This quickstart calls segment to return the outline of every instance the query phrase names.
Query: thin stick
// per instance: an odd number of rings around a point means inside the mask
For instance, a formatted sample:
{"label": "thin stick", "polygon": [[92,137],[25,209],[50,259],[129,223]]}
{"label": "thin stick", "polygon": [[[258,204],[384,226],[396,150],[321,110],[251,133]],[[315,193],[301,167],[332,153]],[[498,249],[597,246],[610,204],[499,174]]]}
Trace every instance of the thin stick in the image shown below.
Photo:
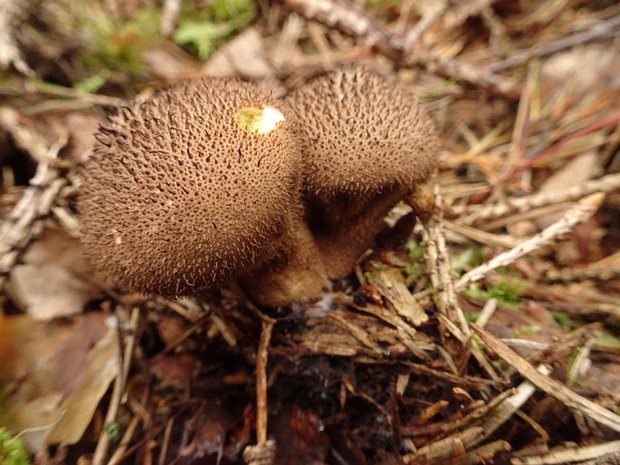
{"label": "thin stick", "polygon": [[608,193],[620,189],[620,173],[613,173],[606,176],[564,189],[536,192],[538,193],[516,198],[510,198],[501,203],[470,206],[469,208],[464,206],[460,209],[454,208],[453,211],[457,214],[462,213],[466,214],[457,220],[459,224],[470,225],[509,215],[533,210],[551,205],[574,201],[596,192]]}
{"label": "thin stick", "polygon": [[533,58],[552,54],[565,49],[581,44],[603,38],[613,37],[618,34],[620,27],[620,15],[595,23],[589,30],[571,35],[558,40],[543,44],[537,45],[525,51],[491,65],[487,70],[491,73],[497,73],[521,64]]}
{"label": "thin stick", "polygon": [[[136,336],[136,330],[140,313],[138,308],[134,307],[131,314],[129,326],[130,331],[127,333],[124,351],[119,350],[119,370],[114,385],[111,399],[105,419],[104,424],[104,428],[101,434],[92,459],[92,465],[102,465],[108,450],[110,440],[110,436],[105,427],[115,422],[121,402],[133,353]],[[117,319],[120,330],[121,322]],[[119,336],[119,345],[122,342]]]}
{"label": "thin stick", "polygon": [[471,283],[476,282],[482,279],[491,272],[498,268],[508,265],[523,256],[547,245],[557,238],[571,231],[576,225],[585,221],[591,217],[601,205],[605,196],[601,193],[596,193],[588,196],[577,203],[575,207],[568,211],[561,219],[530,239],[528,239],[512,249],[497,256],[488,262],[471,270],[460,278],[455,284],[455,291],[461,291],[467,288]]}
{"label": "thin stick", "polygon": [[567,406],[576,410],[596,421],[607,426],[616,431],[620,432],[620,416],[577,394],[562,384],[544,375],[524,359],[510,349],[497,338],[488,332],[472,323],[471,327],[481,339],[487,347],[507,363],[538,388],[547,394],[557,399]]}
{"label": "thin stick", "polygon": [[257,431],[257,445],[262,446],[266,445],[267,441],[267,433],[268,411],[267,406],[268,402],[267,397],[267,373],[268,351],[273,328],[276,321],[262,314],[261,318],[262,328],[258,350],[256,368],[256,385],[257,407],[257,421],[256,425]]}

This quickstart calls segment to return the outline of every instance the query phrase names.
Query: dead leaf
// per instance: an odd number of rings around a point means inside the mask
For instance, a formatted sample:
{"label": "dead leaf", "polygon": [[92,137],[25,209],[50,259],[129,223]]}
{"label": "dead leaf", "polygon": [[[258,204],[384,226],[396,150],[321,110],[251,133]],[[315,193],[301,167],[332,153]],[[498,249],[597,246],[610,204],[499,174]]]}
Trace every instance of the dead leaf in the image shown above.
{"label": "dead leaf", "polygon": [[235,77],[240,76],[252,79],[260,79],[271,74],[271,68],[266,58],[263,41],[261,36],[256,28],[248,28],[232,40],[218,50],[202,69],[205,75],[216,77]]}
{"label": "dead leaf", "polygon": [[61,415],[59,421],[55,423],[45,440],[46,445],[60,444],[64,445],[76,443],[82,436],[91,420],[97,406],[111,383],[116,377],[119,371],[118,360],[118,333],[115,327],[110,325],[104,337],[99,340],[88,352],[86,359],[86,370],[78,389],[66,398],[57,409]]}
{"label": "dead leaf", "polygon": [[24,264],[14,267],[10,276],[15,296],[27,309],[28,314],[37,320],[50,320],[57,317],[73,315],[81,313],[86,303],[103,296],[103,291],[83,279],[93,276],[93,271],[82,253],[81,245],[77,239],[73,238],[63,231],[56,229],[46,229],[40,239],[32,244],[24,256]]}
{"label": "dead leaf", "polygon": [[88,313],[69,320],[47,322],[35,321],[29,315],[7,316],[0,317],[0,333],[2,340],[0,347],[0,381],[11,381],[14,386],[7,401],[8,409],[7,424],[13,431],[24,431],[23,437],[31,451],[41,450],[51,442],[68,443],[77,441],[90,422],[95,408],[117,372],[118,345],[117,330],[112,324],[106,324],[107,317],[100,313]]}
{"label": "dead leaf", "polygon": [[[554,191],[566,189],[594,178],[601,173],[601,168],[598,162],[598,154],[594,151],[589,151],[576,157],[569,161],[560,169],[551,175],[540,187],[539,191]],[[544,229],[560,219],[569,207],[556,213],[537,217],[536,221],[537,225],[540,229]]]}

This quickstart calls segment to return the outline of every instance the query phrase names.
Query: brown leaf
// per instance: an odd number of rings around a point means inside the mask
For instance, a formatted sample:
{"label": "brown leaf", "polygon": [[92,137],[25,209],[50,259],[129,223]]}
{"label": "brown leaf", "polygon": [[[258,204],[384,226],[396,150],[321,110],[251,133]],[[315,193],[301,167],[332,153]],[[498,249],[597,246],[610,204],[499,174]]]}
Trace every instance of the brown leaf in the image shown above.
{"label": "brown leaf", "polygon": [[98,313],[89,313],[76,317],[71,321],[39,322],[26,315],[0,318],[0,332],[2,343],[0,347],[0,380],[11,380],[16,384],[8,400],[10,427],[16,431],[33,428],[24,434],[24,439],[32,450],[41,450],[45,445],[53,442],[72,443],[78,440],[91,420],[94,410],[117,371],[117,329],[106,325],[106,316]]}
{"label": "brown leaf", "polygon": [[232,40],[218,50],[202,69],[205,75],[216,77],[237,77],[239,76],[252,79],[260,79],[271,74],[271,68],[266,58],[263,44],[263,40],[256,28],[248,28]]}
{"label": "brown leaf", "polygon": [[85,277],[93,277],[93,272],[82,254],[80,242],[61,230],[53,229],[46,229],[40,240],[32,244],[24,256],[24,264],[14,267],[10,275],[15,294],[19,301],[25,305],[28,313],[36,320],[50,320],[57,317],[73,315],[82,312],[85,304],[90,301],[102,297],[102,291],[91,283],[84,281]]}

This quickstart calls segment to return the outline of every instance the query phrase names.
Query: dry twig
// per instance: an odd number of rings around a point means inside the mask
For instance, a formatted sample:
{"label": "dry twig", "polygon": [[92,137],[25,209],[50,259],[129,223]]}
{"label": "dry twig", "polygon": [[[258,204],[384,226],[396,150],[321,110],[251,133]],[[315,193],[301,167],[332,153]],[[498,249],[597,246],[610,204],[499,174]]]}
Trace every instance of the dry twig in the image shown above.
{"label": "dry twig", "polygon": [[458,224],[469,225],[477,224],[516,213],[522,213],[546,206],[574,201],[596,192],[607,193],[620,189],[620,173],[613,173],[606,176],[564,189],[538,192],[527,196],[515,198],[509,198],[505,201],[500,203],[455,207],[452,212],[461,216],[457,219]]}
{"label": "dry twig", "polygon": [[527,50],[516,54],[504,60],[498,62],[488,67],[487,71],[491,73],[497,73],[513,67],[517,66],[534,58],[553,54],[563,50],[595,40],[614,37],[620,33],[620,14],[602,21],[594,23],[592,27],[585,31],[571,35],[567,37],[546,43],[538,44]]}
{"label": "dry twig", "polygon": [[482,279],[495,269],[509,265],[519,258],[527,254],[540,249],[565,234],[571,231],[576,225],[585,221],[592,216],[602,203],[605,195],[601,193],[596,193],[588,196],[581,200],[558,221],[547,228],[535,236],[523,242],[514,248],[495,257],[488,262],[473,269],[465,274],[455,283],[455,291],[461,291],[465,289],[471,284]]}
{"label": "dry twig", "polygon": [[[453,78],[457,76],[460,80],[505,96],[512,100],[518,98],[520,93],[520,86],[512,79],[491,73],[484,69],[479,69],[472,65],[452,59],[443,57],[434,51],[420,47],[415,44],[416,35],[409,39],[393,33],[382,25],[363,10],[347,0],[321,0],[317,1],[305,0],[281,0],[288,6],[299,13],[306,19],[319,21],[331,27],[337,28],[362,40],[367,44],[375,47],[387,57],[404,67],[422,66],[431,72],[436,73],[446,78]],[[427,17],[427,21],[433,21],[437,19],[434,14]],[[420,31],[428,25],[420,24]],[[406,41],[410,46],[405,47]]]}
{"label": "dry twig", "polygon": [[[138,321],[140,314],[139,308],[135,307],[132,311],[127,327],[123,327],[121,319],[117,318],[119,337],[118,341],[122,348],[118,353],[119,355],[118,365],[119,369],[114,385],[110,402],[104,422],[105,426],[111,425],[116,421],[126,384],[129,371],[133,357],[133,352],[136,339],[138,325]],[[92,460],[92,465],[102,465],[107,454],[110,441],[110,435],[105,427],[104,427],[100,435]],[[123,309],[118,308],[117,317]]]}
{"label": "dry twig", "polygon": [[39,161],[35,175],[30,181],[30,185],[24,192],[20,200],[5,218],[0,226],[0,284],[2,284],[31,240],[35,238],[39,231],[40,221],[49,214],[60,192],[68,183],[56,161],[59,150],[65,145],[66,139],[60,141],[52,147],[48,147],[39,135],[19,124],[17,112],[8,108],[1,108],[0,113],[0,124],[11,133],[18,145],[29,153],[34,159]]}
{"label": "dry twig", "polygon": [[478,327],[474,324],[472,328],[490,350],[494,352],[502,359],[538,388],[547,394],[557,399],[569,407],[573,408],[596,421],[607,426],[616,431],[620,432],[620,416],[575,393],[562,384],[546,376],[537,370],[525,360],[510,349],[498,339],[490,333]]}

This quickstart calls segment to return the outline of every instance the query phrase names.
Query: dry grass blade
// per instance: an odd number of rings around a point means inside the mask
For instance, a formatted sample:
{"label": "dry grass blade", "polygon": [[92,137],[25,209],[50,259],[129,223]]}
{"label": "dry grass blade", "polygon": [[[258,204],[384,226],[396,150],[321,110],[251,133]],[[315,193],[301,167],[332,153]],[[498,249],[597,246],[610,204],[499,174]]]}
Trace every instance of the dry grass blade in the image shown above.
{"label": "dry grass blade", "polygon": [[502,359],[538,388],[547,394],[559,400],[569,407],[577,410],[587,416],[600,423],[605,425],[614,430],[620,432],[620,416],[577,394],[558,382],[547,377],[510,349],[492,334],[473,324],[472,328],[490,350],[494,352]]}
{"label": "dry grass blade", "polygon": [[620,173],[606,175],[601,178],[573,186],[567,189],[540,192],[519,198],[510,198],[501,203],[468,207],[464,206],[453,211],[457,214],[464,213],[457,221],[460,225],[472,225],[516,213],[520,213],[551,205],[578,200],[588,195],[599,192],[608,193],[620,189]]}
{"label": "dry grass blade", "polygon": [[620,32],[620,16],[615,16],[597,23],[590,29],[586,31],[574,34],[570,36],[547,43],[543,43],[528,50],[517,54],[511,57],[491,65],[487,70],[492,73],[497,73],[512,67],[517,66],[533,58],[552,54],[577,45],[603,38],[613,37]]}
{"label": "dry grass blade", "polygon": [[620,457],[620,440],[603,444],[575,449],[569,449],[558,451],[553,451],[541,456],[518,458],[511,458],[511,465],[556,465],[580,462],[597,459],[604,459],[610,455],[611,461],[607,463],[618,463],[613,461],[616,458]]}
{"label": "dry grass blade", "polygon": [[588,196],[581,200],[558,221],[547,228],[532,238],[527,240],[510,250],[495,257],[488,262],[468,272],[459,279],[455,284],[455,289],[458,291],[464,290],[472,283],[482,279],[491,272],[498,268],[506,266],[512,263],[519,258],[525,255],[541,248],[549,244],[554,240],[571,231],[576,225],[585,221],[593,215],[603,202],[604,194],[600,193],[596,193]]}
{"label": "dry grass blade", "polygon": [[[535,392],[534,386],[528,381],[527,381],[518,386],[516,393],[503,401],[493,410],[492,414],[485,418],[481,425],[485,433],[485,438],[490,437],[498,428],[509,420]],[[550,370],[544,369],[544,374],[548,375]]]}
{"label": "dry grass blade", "polygon": [[490,233],[479,229],[448,221],[444,221],[445,228],[451,232],[470,240],[486,245],[494,247],[513,248],[519,245],[523,241],[508,235],[502,235]]}

